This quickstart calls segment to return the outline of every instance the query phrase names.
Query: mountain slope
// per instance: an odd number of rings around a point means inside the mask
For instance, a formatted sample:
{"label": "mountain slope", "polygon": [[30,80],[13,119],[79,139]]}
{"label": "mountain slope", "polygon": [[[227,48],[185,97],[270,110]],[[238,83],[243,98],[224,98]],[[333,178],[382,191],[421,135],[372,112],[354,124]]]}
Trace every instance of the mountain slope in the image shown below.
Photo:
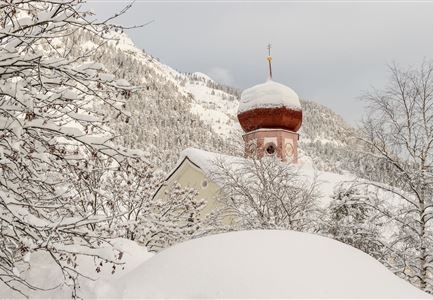
{"label": "mountain slope", "polygon": [[[147,150],[150,163],[158,166],[162,171],[167,171],[176,161],[181,150],[188,147],[202,147],[208,150],[219,151],[224,148],[224,140],[216,134],[210,125],[203,122],[198,115],[191,112],[193,101],[193,95],[181,85],[181,80],[186,80],[186,76],[161,63],[157,59],[135,47],[129,38],[121,34],[114,35],[118,40],[100,46],[96,51],[94,59],[104,64],[109,71],[137,86],[138,90],[130,95],[126,108],[130,113],[130,118],[126,120],[119,119],[108,124],[117,131],[123,144],[129,147]],[[82,44],[82,51],[88,50],[88,47],[95,47],[98,42],[93,40],[88,34],[83,33],[75,37],[77,43]]]}

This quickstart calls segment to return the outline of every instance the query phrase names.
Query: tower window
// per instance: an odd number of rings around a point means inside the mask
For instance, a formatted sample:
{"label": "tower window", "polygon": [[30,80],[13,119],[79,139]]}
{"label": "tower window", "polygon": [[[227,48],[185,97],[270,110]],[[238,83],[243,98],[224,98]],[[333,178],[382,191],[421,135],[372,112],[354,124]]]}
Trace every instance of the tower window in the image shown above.
{"label": "tower window", "polygon": [[271,155],[275,153],[276,149],[276,147],[274,143],[269,143],[265,146],[265,150],[268,155]]}

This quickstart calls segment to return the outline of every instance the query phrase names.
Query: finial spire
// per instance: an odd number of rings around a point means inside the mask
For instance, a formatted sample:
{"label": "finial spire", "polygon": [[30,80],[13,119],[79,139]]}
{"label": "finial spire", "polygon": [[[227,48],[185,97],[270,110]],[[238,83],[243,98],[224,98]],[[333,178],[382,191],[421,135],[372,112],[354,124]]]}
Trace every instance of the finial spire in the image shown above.
{"label": "finial spire", "polygon": [[272,79],[272,68],[271,61],[272,63],[271,50],[271,44],[269,43],[267,47],[268,51],[268,56],[267,58],[269,66],[269,79]]}

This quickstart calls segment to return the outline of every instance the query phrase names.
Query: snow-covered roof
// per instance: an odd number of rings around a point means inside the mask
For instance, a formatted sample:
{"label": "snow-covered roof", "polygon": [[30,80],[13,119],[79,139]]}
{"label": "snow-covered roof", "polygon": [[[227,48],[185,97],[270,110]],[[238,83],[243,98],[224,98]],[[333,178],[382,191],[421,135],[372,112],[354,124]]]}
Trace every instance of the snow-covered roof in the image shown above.
{"label": "snow-covered roof", "polygon": [[182,162],[186,158],[187,158],[209,176],[212,172],[212,168],[215,168],[214,164],[218,161],[221,161],[228,164],[232,165],[237,163],[241,163],[244,158],[231,156],[218,153],[211,152],[195,148],[187,148],[181,152],[180,156],[180,160],[178,164]]}
{"label": "snow-covered roof", "polygon": [[243,91],[240,101],[239,105],[238,114],[244,112],[257,108],[273,108],[284,107],[295,110],[301,110],[301,106],[298,95],[290,88],[284,85],[271,80],[269,80],[264,83],[256,85]]}
{"label": "snow-covered roof", "polygon": [[118,281],[116,289],[119,294],[115,298],[272,298],[417,298],[428,297],[425,293],[399,278],[370,256],[352,247],[334,240],[316,235],[291,231],[260,230],[254,231],[233,232],[205,237],[178,244],[159,253],[143,263]]}

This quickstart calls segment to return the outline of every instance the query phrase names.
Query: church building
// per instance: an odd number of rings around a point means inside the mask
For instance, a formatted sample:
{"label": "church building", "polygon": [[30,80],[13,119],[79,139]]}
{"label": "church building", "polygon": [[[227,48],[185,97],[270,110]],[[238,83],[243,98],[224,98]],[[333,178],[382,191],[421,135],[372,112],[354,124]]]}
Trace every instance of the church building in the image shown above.
{"label": "church building", "polygon": [[155,197],[162,198],[166,197],[166,192],[173,184],[177,183],[184,187],[194,188],[198,193],[197,199],[206,199],[207,205],[202,213],[208,213],[217,205],[215,199],[218,194],[219,188],[218,183],[212,181],[212,164],[217,160],[222,160],[228,163],[234,160],[255,158],[259,159],[264,156],[275,155],[282,161],[288,163],[298,163],[298,144],[299,136],[298,132],[302,123],[302,110],[298,95],[291,88],[272,80],[272,59],[270,54],[267,58],[269,67],[269,77],[267,81],[244,90],[241,95],[237,116],[244,133],[243,138],[245,145],[244,158],[236,158],[231,156],[214,153],[198,149],[189,148],[183,151],[177,165],[156,193]]}

